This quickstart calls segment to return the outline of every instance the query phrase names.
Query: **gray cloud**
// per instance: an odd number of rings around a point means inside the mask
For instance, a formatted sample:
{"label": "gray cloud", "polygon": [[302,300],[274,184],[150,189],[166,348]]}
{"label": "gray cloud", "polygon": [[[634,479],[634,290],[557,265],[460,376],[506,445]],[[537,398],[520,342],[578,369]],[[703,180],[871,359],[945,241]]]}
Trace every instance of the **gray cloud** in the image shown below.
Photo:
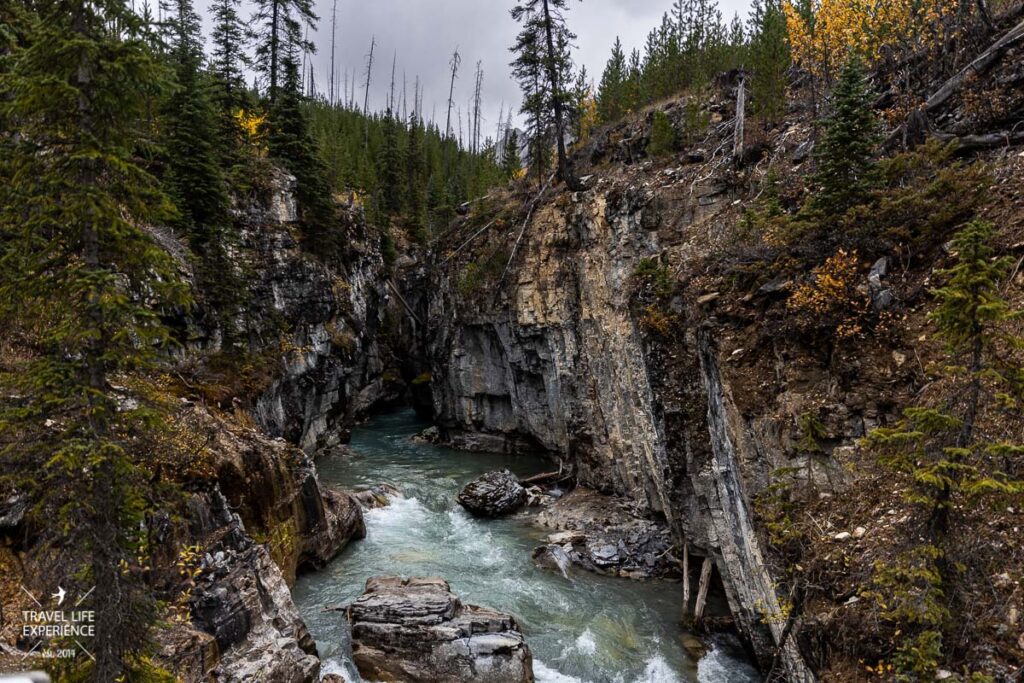
{"label": "gray cloud", "polygon": [[[397,57],[396,78],[400,97],[404,73],[411,104],[414,79],[419,76],[424,92],[424,112],[429,119],[434,109],[442,127],[448,91],[448,62],[457,46],[463,58],[454,99],[465,117],[473,89],[473,71],[478,60],[484,71],[485,133],[494,134],[500,105],[519,107],[519,90],[509,74],[510,47],[519,28],[509,15],[512,0],[337,0],[337,70],[359,83],[358,98],[362,102],[362,84],[371,37],[376,36],[375,62],[370,96],[371,110],[386,105],[393,57]],[[616,36],[620,36],[627,51],[642,47],[648,32],[659,22],[662,14],[671,8],[672,0],[586,0],[572,3],[568,21],[578,37],[575,59],[578,64],[585,64],[593,79],[598,80]],[[333,0],[317,0],[317,12],[320,17],[318,30],[309,37],[317,44],[317,54],[312,56],[318,90],[326,91],[330,66],[331,15]],[[735,11],[744,16],[750,0],[718,0],[723,13],[729,19]],[[197,8],[206,16],[207,0],[196,0]],[[246,6],[245,17],[252,10]]]}

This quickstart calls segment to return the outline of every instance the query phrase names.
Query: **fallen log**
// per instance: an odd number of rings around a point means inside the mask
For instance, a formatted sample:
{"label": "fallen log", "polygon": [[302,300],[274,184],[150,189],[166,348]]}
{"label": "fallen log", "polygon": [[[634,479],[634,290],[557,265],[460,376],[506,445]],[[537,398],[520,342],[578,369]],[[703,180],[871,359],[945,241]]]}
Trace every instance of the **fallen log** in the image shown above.
{"label": "fallen log", "polygon": [[932,112],[948,100],[959,88],[967,78],[973,74],[981,75],[1000,59],[1005,52],[1017,42],[1024,39],[1024,21],[1022,21],[996,41],[986,50],[957,74],[948,80],[922,105],[925,112]]}
{"label": "fallen log", "polygon": [[520,479],[519,483],[524,486],[535,484],[543,482],[560,477],[562,473],[560,469],[559,471],[553,472],[543,473]]}
{"label": "fallen log", "polygon": [[1024,132],[1006,132],[976,135],[969,135],[959,136],[947,133],[937,132],[932,135],[937,139],[946,143],[955,142],[959,151],[971,151],[1011,146],[1024,143]]}

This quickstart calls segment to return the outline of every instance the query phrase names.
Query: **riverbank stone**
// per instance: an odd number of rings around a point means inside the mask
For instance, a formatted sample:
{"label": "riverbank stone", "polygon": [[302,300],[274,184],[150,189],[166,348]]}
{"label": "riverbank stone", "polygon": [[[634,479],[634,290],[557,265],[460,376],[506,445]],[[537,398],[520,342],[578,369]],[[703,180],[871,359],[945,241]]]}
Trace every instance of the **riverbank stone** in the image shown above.
{"label": "riverbank stone", "polygon": [[647,579],[676,575],[678,565],[671,553],[671,543],[668,530],[663,523],[642,516],[625,500],[580,487],[558,500],[538,514],[534,524],[555,531],[546,537],[546,545],[536,548],[533,553],[535,564],[547,568],[557,568],[565,575],[567,563],[595,573],[638,579]]}
{"label": "riverbank stone", "polygon": [[351,625],[354,660],[363,679],[385,681],[407,681],[411,683],[530,683],[534,681],[531,653],[515,619],[509,615],[481,607],[463,604],[444,579],[435,577],[403,579],[399,577],[382,576],[369,579],[363,594],[347,607],[347,617]]}
{"label": "riverbank stone", "polygon": [[487,473],[466,485],[457,497],[457,502],[473,515],[484,517],[498,517],[514,513],[527,502],[528,495],[526,490],[520,483],[517,477],[508,470]]}

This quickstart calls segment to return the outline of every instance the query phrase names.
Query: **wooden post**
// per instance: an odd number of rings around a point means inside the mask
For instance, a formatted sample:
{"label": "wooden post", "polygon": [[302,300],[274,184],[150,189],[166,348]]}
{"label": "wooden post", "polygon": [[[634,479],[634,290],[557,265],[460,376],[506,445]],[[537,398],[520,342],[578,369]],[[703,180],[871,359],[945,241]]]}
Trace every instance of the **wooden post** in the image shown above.
{"label": "wooden post", "polygon": [[711,571],[713,564],[712,558],[709,556],[704,558],[701,573],[696,603],[694,613],[695,620],[699,622],[702,618],[705,607],[710,581]]}
{"label": "wooden post", "polygon": [[684,619],[689,616],[690,598],[690,586],[689,561],[688,542],[684,541],[684,545],[682,565],[683,581],[683,615]]}

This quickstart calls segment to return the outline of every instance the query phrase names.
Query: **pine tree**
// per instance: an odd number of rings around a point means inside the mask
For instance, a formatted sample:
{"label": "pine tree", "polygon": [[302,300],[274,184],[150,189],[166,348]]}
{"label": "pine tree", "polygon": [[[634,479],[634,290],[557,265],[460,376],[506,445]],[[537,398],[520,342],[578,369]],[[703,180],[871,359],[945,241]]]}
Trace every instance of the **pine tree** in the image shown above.
{"label": "pine tree", "polygon": [[821,139],[815,150],[817,169],[813,179],[817,187],[813,206],[825,211],[840,213],[863,200],[872,187],[877,183],[876,161],[875,157],[879,138],[879,125],[872,109],[872,96],[862,63],[857,56],[852,56],[844,68],[833,93],[833,113],[825,121]]}
{"label": "pine tree", "polygon": [[313,0],[257,0],[257,10],[252,22],[260,26],[256,33],[257,44],[255,52],[255,65],[267,82],[269,99],[272,103],[276,101],[278,94],[278,87],[287,75],[283,74],[285,53],[290,50],[301,52],[315,52],[315,46],[305,38],[304,29],[314,28],[318,18],[314,11]]}
{"label": "pine tree", "polygon": [[188,239],[191,250],[198,260],[197,275],[201,290],[207,295],[208,310],[216,313],[222,325],[229,326],[234,319],[239,291],[233,277],[227,251],[227,238],[231,224],[230,203],[226,179],[220,164],[226,157],[222,146],[234,147],[234,140],[222,141],[219,120],[211,100],[209,84],[202,70],[203,58],[199,19],[190,0],[172,0],[163,4],[167,18],[165,43],[176,78],[175,90],[162,108],[164,143],[167,159],[164,185],[179,211],[175,225]]}
{"label": "pine tree", "polygon": [[168,219],[172,207],[133,153],[143,142],[150,99],[168,80],[168,74],[150,54],[142,20],[121,0],[77,0],[42,4],[25,49],[17,51],[3,80],[0,106],[22,135],[0,158],[8,182],[0,190],[0,324],[30,346],[30,352],[0,377],[4,395],[19,397],[0,406],[0,472],[6,481],[31,494],[43,539],[59,559],[48,578],[82,594],[96,586],[81,608],[95,608],[96,622],[87,677],[105,683],[139,670],[155,608],[143,584],[147,552],[142,521],[154,501],[143,440],[156,424],[152,412],[124,400],[110,382],[116,375],[145,366],[169,334],[158,317],[162,307],[185,304],[187,298],[170,257],[155,245],[143,227]]}
{"label": "pine tree", "polygon": [[520,110],[526,117],[530,164],[540,184],[547,169],[547,161],[549,145],[550,111],[547,105],[549,97],[544,74],[541,32],[531,10],[525,10],[520,16],[531,30],[524,29],[518,36],[516,45],[511,49],[518,56],[512,63],[512,72],[518,81],[523,94],[523,100]]}
{"label": "pine tree", "polygon": [[751,85],[753,110],[765,117],[766,121],[774,121],[786,112],[786,95],[787,73],[791,60],[787,37],[786,18],[781,0],[754,0],[750,16],[750,65],[753,71]]}
{"label": "pine tree", "polygon": [[622,47],[621,40],[617,37],[610,57],[603,72],[597,95],[598,109],[601,121],[610,122],[619,120],[625,113],[626,109],[624,105],[626,76],[626,59]]}
{"label": "pine tree", "polygon": [[311,135],[304,110],[298,59],[299,44],[291,43],[283,47],[281,61],[283,80],[276,100],[271,107],[268,120],[269,130],[268,141],[271,156],[281,161],[296,178],[296,195],[300,212],[300,221],[305,239],[304,247],[311,252],[327,259],[338,255],[340,247],[332,196],[326,180],[326,172]]}
{"label": "pine tree", "polygon": [[506,132],[505,145],[504,152],[502,156],[502,174],[507,179],[512,179],[518,174],[521,168],[521,162],[519,156],[519,144],[518,131],[511,129]]}
{"label": "pine tree", "polygon": [[[558,178],[574,191],[580,186],[572,170],[566,149],[565,138],[568,121],[567,112],[571,106],[571,94],[568,87],[568,80],[572,70],[570,47],[576,36],[567,28],[564,14],[568,7],[568,0],[524,0],[513,8],[511,15],[523,27],[512,50],[518,55],[512,66],[524,90],[524,98],[540,99],[533,107],[543,107],[550,112],[558,163]],[[527,74],[528,83],[524,84],[520,72]],[[544,87],[540,88],[540,80],[544,80]],[[545,131],[538,131],[539,136]]]}

